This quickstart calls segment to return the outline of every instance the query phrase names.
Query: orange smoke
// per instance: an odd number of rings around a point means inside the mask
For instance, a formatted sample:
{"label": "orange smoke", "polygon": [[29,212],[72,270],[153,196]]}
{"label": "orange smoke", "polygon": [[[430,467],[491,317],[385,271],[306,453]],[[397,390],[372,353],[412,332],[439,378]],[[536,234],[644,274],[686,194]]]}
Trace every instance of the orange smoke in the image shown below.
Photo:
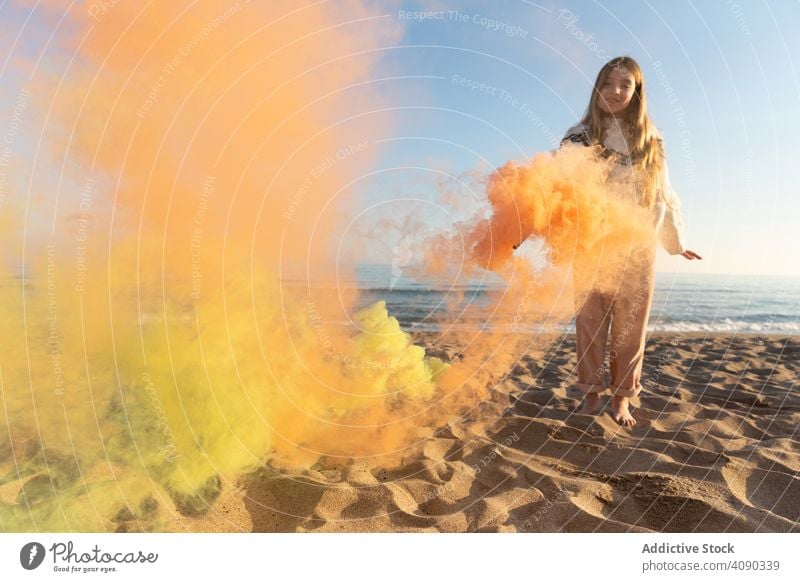
{"label": "orange smoke", "polygon": [[[573,264],[579,271],[594,270],[599,274],[612,270],[628,259],[632,249],[649,247],[656,238],[648,211],[633,203],[625,185],[607,181],[611,163],[599,157],[593,149],[576,146],[568,146],[554,152],[538,154],[527,164],[508,163],[496,170],[488,179],[487,196],[492,208],[491,217],[466,225],[457,237],[438,237],[426,259],[434,271],[441,271],[459,255],[464,252],[468,270],[485,269],[502,272],[512,260],[515,249],[528,237],[539,237],[546,243],[550,267],[563,267]],[[590,269],[598,260],[602,260],[602,268]],[[600,276],[599,286],[608,278]],[[455,243],[463,237],[464,245]]]}
{"label": "orange smoke", "polygon": [[[438,236],[428,242],[424,270],[438,277],[450,277],[452,265],[459,265],[470,276],[485,270],[497,272],[507,283],[502,290],[493,292],[494,297],[490,307],[472,305],[460,306],[456,317],[486,322],[485,328],[471,331],[449,331],[444,335],[464,346],[464,360],[454,365],[443,379],[445,387],[454,379],[470,378],[486,388],[480,392],[487,395],[491,384],[501,381],[522,355],[541,353],[564,329],[590,290],[612,293],[617,289],[628,267],[650,259],[656,242],[652,214],[632,200],[632,184],[610,180],[611,162],[601,158],[594,149],[569,145],[554,152],[538,154],[528,163],[509,162],[489,175],[486,190],[492,213],[459,226],[457,233]],[[527,238],[540,240],[544,253],[534,261],[516,249]]]}

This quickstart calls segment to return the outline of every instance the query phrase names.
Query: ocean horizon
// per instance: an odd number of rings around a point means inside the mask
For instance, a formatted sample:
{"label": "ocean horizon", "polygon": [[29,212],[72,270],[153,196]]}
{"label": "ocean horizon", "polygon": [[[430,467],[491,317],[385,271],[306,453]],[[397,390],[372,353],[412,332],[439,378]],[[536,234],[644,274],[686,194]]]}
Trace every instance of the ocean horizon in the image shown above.
{"label": "ocean horizon", "polygon": [[[527,333],[574,333],[574,318],[563,317],[528,323],[490,312],[494,294],[502,292],[506,286],[504,281],[492,273],[486,273],[481,278],[453,281],[422,277],[416,278],[407,270],[384,264],[361,264],[340,268],[337,281],[321,282],[284,279],[282,284],[289,287],[330,287],[333,293],[338,288],[354,288],[359,291],[356,309],[384,300],[389,314],[398,319],[402,328],[409,332],[440,332],[446,329],[462,331],[479,330]],[[800,276],[670,273],[657,272],[653,304],[648,327],[649,332],[694,333],[734,333],[768,335],[800,335]],[[20,269],[10,277],[19,281],[31,276]],[[332,324],[352,325],[352,321],[337,321]]]}

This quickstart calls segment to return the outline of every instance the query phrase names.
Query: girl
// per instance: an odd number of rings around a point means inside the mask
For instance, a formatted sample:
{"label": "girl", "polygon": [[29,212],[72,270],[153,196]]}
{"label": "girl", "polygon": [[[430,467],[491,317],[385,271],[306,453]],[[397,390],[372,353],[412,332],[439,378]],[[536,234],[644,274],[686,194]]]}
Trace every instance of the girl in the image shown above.
{"label": "girl", "polygon": [[[574,143],[599,147],[602,157],[611,158],[615,162],[608,179],[631,191],[639,204],[652,210],[654,224],[662,245],[671,255],[681,255],[688,260],[701,259],[698,254],[685,248],[678,200],[670,186],[662,142],[647,113],[642,71],[634,59],[624,56],[614,58],[603,66],[597,77],[586,114],[580,123],[568,130],[561,146]],[[612,416],[621,425],[631,427],[637,423],[629,411],[629,399],[639,394],[647,324],[653,295],[655,244],[634,260],[626,261],[621,278],[622,283],[614,294],[592,290],[577,308],[576,318],[578,387],[585,395],[582,411],[593,414],[600,409],[600,394],[608,388],[612,396]],[[607,386],[605,380],[605,351],[610,328],[611,333],[610,368],[611,383]],[[635,176],[645,177],[636,181]]]}

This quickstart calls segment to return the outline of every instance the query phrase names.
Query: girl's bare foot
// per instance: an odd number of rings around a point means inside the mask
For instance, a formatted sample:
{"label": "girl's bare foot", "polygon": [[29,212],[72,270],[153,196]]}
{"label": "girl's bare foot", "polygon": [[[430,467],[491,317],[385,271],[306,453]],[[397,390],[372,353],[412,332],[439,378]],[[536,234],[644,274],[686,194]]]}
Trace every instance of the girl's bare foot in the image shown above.
{"label": "girl's bare foot", "polygon": [[628,427],[632,427],[636,425],[636,421],[630,413],[629,410],[629,398],[624,396],[613,396],[611,401],[612,411],[612,415],[615,421],[622,426]]}
{"label": "girl's bare foot", "polygon": [[585,395],[581,408],[579,409],[579,413],[584,414],[596,414],[601,407],[601,399],[599,393],[589,393]]}

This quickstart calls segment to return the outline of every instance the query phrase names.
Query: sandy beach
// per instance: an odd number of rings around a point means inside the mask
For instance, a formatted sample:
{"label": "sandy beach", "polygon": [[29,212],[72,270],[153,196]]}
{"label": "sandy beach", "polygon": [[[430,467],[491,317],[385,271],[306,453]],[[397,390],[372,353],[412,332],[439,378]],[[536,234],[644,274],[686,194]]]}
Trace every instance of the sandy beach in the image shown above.
{"label": "sandy beach", "polygon": [[[292,472],[263,469],[233,482],[224,482],[217,502],[202,516],[187,517],[162,502],[158,512],[168,512],[169,529],[181,531],[349,532],[594,532],[660,531],[671,532],[788,532],[800,530],[800,449],[797,430],[800,423],[800,400],[795,385],[800,359],[800,338],[745,335],[657,334],[649,338],[643,379],[650,385],[634,403],[638,425],[631,430],[618,427],[606,409],[596,416],[577,414],[578,396],[569,375],[575,363],[574,337],[562,336],[543,353],[527,353],[493,391],[492,398],[458,420],[430,431],[430,437],[398,468],[390,469],[358,463],[348,466],[318,464],[311,470]],[[439,342],[434,334],[415,334],[414,341],[445,360],[457,357],[457,346]],[[117,531],[137,531],[140,524],[120,519]]]}

